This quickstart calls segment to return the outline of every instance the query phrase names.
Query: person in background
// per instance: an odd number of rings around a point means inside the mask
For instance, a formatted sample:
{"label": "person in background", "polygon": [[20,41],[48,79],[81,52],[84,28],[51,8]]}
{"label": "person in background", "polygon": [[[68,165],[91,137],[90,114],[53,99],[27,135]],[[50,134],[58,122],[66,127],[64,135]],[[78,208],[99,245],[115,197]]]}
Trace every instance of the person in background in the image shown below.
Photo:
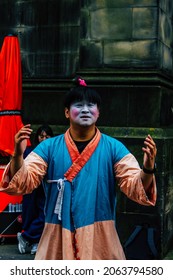
{"label": "person in background", "polygon": [[11,161],[4,172],[0,190],[10,194],[19,194],[33,191],[44,179],[46,192],[45,213],[45,226],[40,240],[35,258],[37,260],[125,260],[126,258],[116,230],[116,181],[121,190],[133,201],[146,206],[154,206],[156,202],[155,161],[157,150],[156,145],[150,134],[146,137],[142,148],[143,154],[143,165],[141,169],[136,159],[124,145],[118,140],[100,132],[96,125],[99,116],[101,100],[98,92],[88,86],[84,80],[79,77],[76,79],[77,85],[68,92],[65,98],[65,116],[69,121],[69,128],[65,133],[42,142],[31,152],[24,161],[23,154],[26,147],[26,142],[32,132],[30,124],[25,125],[15,136],[15,151]]}
{"label": "person in background", "polygon": [[[36,253],[39,241],[44,227],[45,219],[44,211],[45,199],[45,194],[42,183],[41,183],[39,187],[29,194],[25,194],[23,197],[22,208],[22,232],[17,232],[18,245],[18,249],[21,254],[29,253],[34,254]],[[36,132],[34,144],[36,146],[43,141],[53,136],[53,132],[50,126],[45,124],[39,127]],[[24,158],[26,158],[28,154],[32,151],[33,147],[27,147],[24,153]]]}

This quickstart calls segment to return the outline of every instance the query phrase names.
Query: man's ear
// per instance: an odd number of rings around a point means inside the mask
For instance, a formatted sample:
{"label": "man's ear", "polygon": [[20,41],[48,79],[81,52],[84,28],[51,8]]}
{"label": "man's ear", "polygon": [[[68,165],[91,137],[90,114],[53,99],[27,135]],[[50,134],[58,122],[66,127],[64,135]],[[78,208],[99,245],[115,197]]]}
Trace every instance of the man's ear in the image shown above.
{"label": "man's ear", "polygon": [[65,109],[64,113],[65,111],[65,116],[68,120],[69,116],[69,110],[66,106]]}

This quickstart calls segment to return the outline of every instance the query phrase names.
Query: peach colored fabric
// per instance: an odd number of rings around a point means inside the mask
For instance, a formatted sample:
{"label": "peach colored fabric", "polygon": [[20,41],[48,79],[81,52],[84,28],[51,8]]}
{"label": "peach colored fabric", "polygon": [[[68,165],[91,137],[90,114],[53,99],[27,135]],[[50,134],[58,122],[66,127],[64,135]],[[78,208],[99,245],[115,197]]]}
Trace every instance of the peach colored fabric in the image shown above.
{"label": "peach colored fabric", "polygon": [[13,177],[10,181],[10,179],[9,174],[10,176],[9,168],[10,170],[10,161],[9,163],[4,171],[0,185],[0,192],[3,191],[11,195],[18,195],[30,193],[37,187],[35,186],[39,186],[45,174],[46,174],[47,166],[46,162],[43,159],[33,152],[31,152],[28,161],[28,158],[26,158],[23,165]]}
{"label": "peach colored fabric", "polygon": [[[154,206],[156,202],[157,191],[156,186],[155,176],[153,174],[153,180],[151,185],[147,191],[146,193],[145,191],[142,183],[141,176],[141,172],[142,172],[135,158],[132,154],[129,154],[126,156],[117,163],[114,167],[116,174],[116,178],[119,186],[122,192],[124,192],[128,197],[134,201],[135,201],[140,204],[148,206]],[[127,162],[130,167],[130,169],[127,169]],[[128,176],[128,181],[127,179]]]}
{"label": "peach colored fabric", "polygon": [[[80,228],[76,230],[75,234],[66,229],[62,229],[60,225],[50,224],[46,224],[42,235],[36,255],[35,259],[38,260],[76,260],[74,259],[87,260],[125,260],[125,256],[116,231],[114,221],[105,221],[103,222],[96,222],[92,225],[87,226]],[[77,255],[75,256],[75,251],[77,251]]]}

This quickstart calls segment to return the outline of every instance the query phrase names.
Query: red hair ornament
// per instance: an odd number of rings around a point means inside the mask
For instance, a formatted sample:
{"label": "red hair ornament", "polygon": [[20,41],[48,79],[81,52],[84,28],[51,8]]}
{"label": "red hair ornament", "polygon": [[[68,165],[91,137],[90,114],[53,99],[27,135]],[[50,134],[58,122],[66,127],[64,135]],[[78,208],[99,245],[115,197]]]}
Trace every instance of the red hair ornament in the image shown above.
{"label": "red hair ornament", "polygon": [[78,80],[79,84],[79,85],[83,86],[87,86],[86,82],[85,81],[85,80],[79,78]]}

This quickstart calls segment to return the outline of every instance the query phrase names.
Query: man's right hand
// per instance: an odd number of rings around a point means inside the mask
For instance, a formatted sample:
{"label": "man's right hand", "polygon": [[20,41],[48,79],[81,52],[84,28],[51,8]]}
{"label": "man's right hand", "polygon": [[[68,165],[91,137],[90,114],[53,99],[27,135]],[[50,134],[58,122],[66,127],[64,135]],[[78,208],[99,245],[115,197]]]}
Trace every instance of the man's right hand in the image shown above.
{"label": "man's right hand", "polygon": [[14,157],[18,157],[23,156],[23,154],[27,146],[27,140],[30,139],[31,134],[33,130],[32,131],[31,126],[32,125],[28,124],[24,126],[16,133],[15,138],[15,144]]}
{"label": "man's right hand", "polygon": [[10,173],[11,179],[15,174],[19,169],[20,169],[23,164],[24,158],[23,160],[23,155],[25,150],[27,146],[27,140],[29,139],[32,132],[31,126],[32,125],[28,124],[24,126],[16,133],[15,138],[15,146],[14,153],[11,160],[10,167]]}

